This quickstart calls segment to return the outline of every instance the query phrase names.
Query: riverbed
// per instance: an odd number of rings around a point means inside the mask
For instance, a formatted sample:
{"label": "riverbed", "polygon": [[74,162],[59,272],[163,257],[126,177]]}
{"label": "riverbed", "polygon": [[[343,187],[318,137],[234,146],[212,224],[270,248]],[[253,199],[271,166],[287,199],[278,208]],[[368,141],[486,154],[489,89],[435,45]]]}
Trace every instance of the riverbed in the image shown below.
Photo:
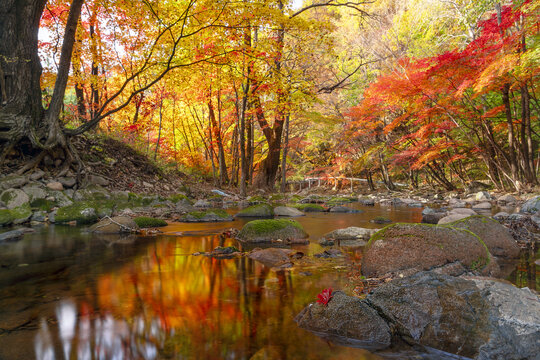
{"label": "riverbed", "polygon": [[[219,245],[240,247],[236,241],[218,236],[227,228],[240,228],[248,220],[237,220],[232,222],[195,224],[175,223],[160,229],[162,233],[151,236],[106,236],[88,234],[83,228],[71,226],[41,226],[18,242],[0,244],[0,359],[293,359],[377,359],[381,357],[366,350],[334,344],[296,326],[293,317],[325,288],[340,289],[352,295],[351,270],[357,269],[361,259],[361,249],[343,249],[344,256],[333,259],[316,259],[312,256],[324,250],[317,241],[324,234],[335,229],[351,226],[381,228],[369,220],[382,215],[396,222],[421,222],[421,208],[382,206],[363,206],[357,203],[350,205],[364,212],[355,214],[311,213],[298,219],[310,236],[310,244],[293,248],[305,254],[305,260],[285,271],[274,271],[248,258],[217,259],[191,254],[211,251]],[[534,265],[534,254],[525,254],[509,278],[516,285],[539,289],[539,267]]]}

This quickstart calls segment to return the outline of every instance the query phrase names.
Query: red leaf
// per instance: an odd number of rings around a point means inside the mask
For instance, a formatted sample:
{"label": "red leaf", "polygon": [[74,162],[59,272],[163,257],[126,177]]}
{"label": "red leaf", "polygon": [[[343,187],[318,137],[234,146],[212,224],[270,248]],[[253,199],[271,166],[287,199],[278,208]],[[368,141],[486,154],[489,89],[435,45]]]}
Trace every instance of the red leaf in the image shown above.
{"label": "red leaf", "polygon": [[326,289],[324,289],[321,293],[317,295],[318,298],[317,303],[319,303],[325,306],[326,306],[333,296],[332,295],[332,289],[330,288]]}

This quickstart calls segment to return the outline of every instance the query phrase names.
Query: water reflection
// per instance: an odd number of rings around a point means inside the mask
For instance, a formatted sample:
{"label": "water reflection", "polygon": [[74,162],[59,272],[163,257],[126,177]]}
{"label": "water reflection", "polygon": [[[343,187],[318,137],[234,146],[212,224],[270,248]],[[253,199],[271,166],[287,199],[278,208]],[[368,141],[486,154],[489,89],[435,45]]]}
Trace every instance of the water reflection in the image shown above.
{"label": "water reflection", "polygon": [[[275,272],[246,258],[223,260],[185,254],[215,247],[220,241],[219,236],[207,236],[202,238],[185,237],[179,238],[164,237],[148,246],[145,253],[113,272],[102,274],[96,279],[95,296],[81,301],[76,306],[73,300],[61,301],[56,310],[59,343],[55,344],[54,329],[43,322],[36,338],[36,352],[41,359],[60,358],[62,352],[65,359],[145,359],[168,358],[248,359],[257,353],[271,354],[280,359],[305,357],[310,358],[329,358],[332,354],[360,359],[377,358],[363,350],[333,346],[298,328],[292,319],[302,307],[313,300],[322,287],[343,287],[348,279],[337,276],[335,272],[319,271],[309,278],[292,271]],[[228,238],[223,245],[231,245],[235,242]]]}
{"label": "water reflection", "polygon": [[[374,359],[378,357],[363,350],[336,346],[298,328],[293,317],[324,288],[343,289],[352,294],[347,271],[361,260],[361,252],[348,249],[343,259],[320,259],[315,263],[307,261],[289,271],[275,272],[246,258],[220,260],[190,254],[209,251],[220,245],[238,245],[233,240],[220,238],[218,234],[225,228],[242,226],[243,220],[229,223],[205,224],[177,224],[167,227],[163,236],[146,238],[138,237],[130,245],[123,239],[92,236],[72,227],[49,227],[28,235],[18,243],[0,244],[0,359],[261,359]],[[362,208],[363,214],[312,214],[298,219],[310,234],[311,245],[296,247],[309,256],[322,250],[316,241],[326,232],[347,226],[380,227],[368,221],[377,216],[387,216],[395,222],[420,222],[422,209],[383,207]],[[538,287],[533,253],[512,276],[512,281],[521,286]]]}

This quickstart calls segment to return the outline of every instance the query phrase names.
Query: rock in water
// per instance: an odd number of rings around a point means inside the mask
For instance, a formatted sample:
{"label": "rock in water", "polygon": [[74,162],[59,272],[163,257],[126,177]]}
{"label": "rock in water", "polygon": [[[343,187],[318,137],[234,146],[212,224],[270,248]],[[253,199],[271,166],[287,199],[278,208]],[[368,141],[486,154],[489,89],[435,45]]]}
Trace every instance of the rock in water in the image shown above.
{"label": "rock in water", "polygon": [[274,215],[278,216],[295,217],[305,216],[305,214],[299,210],[295,208],[284,206],[277,206],[274,210]]}
{"label": "rock in water", "polygon": [[260,204],[253,205],[246,208],[238,212],[235,216],[238,217],[273,217],[274,214],[272,206],[268,204],[264,203],[260,203]]}
{"label": "rock in water", "polygon": [[308,235],[297,221],[290,219],[267,219],[265,220],[257,220],[251,221],[244,225],[244,226],[237,236],[239,240],[249,243],[273,242],[279,240],[280,240],[284,243],[308,243],[307,239]]}
{"label": "rock in water", "polygon": [[364,246],[372,235],[378,230],[376,229],[369,229],[357,227],[347,227],[349,228],[339,229],[335,230],[326,234],[320,239],[319,243],[324,246],[331,246],[335,244],[335,242],[339,242],[341,245],[350,246],[354,244],[357,246]]}
{"label": "rock in water", "polygon": [[479,215],[475,215],[454,222],[450,224],[451,226],[468,230],[477,235],[487,246],[492,255],[507,258],[518,258],[520,250],[508,229],[493,219]]}
{"label": "rock in water", "polygon": [[376,289],[368,296],[367,301],[395,329],[395,333],[409,342],[431,347],[465,357],[485,360],[492,359],[537,359],[540,352],[540,303],[537,296],[533,294],[527,289],[519,289],[508,283],[486,278],[463,279],[430,272],[421,272],[409,277],[395,280]]}
{"label": "rock in water", "polygon": [[268,248],[266,249],[256,249],[249,253],[248,257],[259,262],[268,267],[284,267],[284,268],[292,266],[292,264],[290,256],[296,252],[290,249],[274,248]]}
{"label": "rock in water", "polygon": [[357,298],[349,296],[340,291],[335,291],[331,299],[326,306],[318,303],[310,304],[305,308],[296,316],[295,320],[301,328],[311,331],[323,337],[327,338],[345,341],[350,339],[354,340],[353,344],[367,349],[374,350],[387,348],[391,342],[391,338],[390,329],[386,322],[380,317],[374,309],[369,306],[363,301]]}
{"label": "rock in water", "polygon": [[363,275],[369,277],[381,276],[388,273],[404,272],[409,273],[440,267],[450,263],[460,262],[467,270],[478,271],[483,274],[489,274],[497,272],[498,268],[487,248],[480,238],[469,231],[444,225],[412,224],[394,224],[384,228],[372,236],[364,254],[361,267]]}
{"label": "rock in water", "polygon": [[139,229],[138,225],[130,217],[122,216],[117,216],[112,218],[106,218],[91,226],[89,230],[94,233],[111,234],[128,233]]}

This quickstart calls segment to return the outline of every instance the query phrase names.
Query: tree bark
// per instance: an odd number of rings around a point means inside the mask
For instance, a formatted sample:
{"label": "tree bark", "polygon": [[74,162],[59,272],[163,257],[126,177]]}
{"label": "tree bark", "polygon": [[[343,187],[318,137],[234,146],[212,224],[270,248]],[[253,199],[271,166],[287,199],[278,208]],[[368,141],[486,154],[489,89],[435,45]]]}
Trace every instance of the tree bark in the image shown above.
{"label": "tree bark", "polygon": [[38,55],[38,32],[40,18],[47,0],[1,0],[0,5],[0,66],[3,70],[6,96],[0,105],[0,145],[6,148],[28,135],[28,129],[32,126],[41,125],[42,118],[44,112],[41,101],[40,77],[42,69]]}

